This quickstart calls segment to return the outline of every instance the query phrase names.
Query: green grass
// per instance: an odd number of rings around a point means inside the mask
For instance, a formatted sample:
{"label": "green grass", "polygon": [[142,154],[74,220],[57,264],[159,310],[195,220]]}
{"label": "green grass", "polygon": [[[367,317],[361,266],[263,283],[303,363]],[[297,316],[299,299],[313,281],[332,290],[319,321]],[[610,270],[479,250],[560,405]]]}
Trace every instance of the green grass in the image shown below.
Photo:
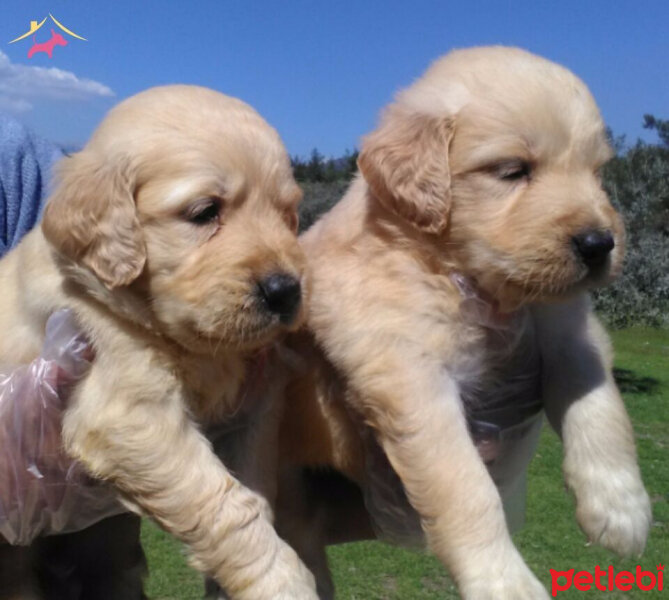
{"label": "green grass", "polygon": [[149,575],[145,587],[148,597],[154,600],[193,600],[202,598],[204,589],[202,576],[187,565],[179,543],[161,530],[152,522],[145,520],[142,527],[142,542],[146,555],[149,567]]}
{"label": "green grass", "polygon": [[[556,436],[547,428],[543,433],[539,448],[530,468],[526,527],[514,537],[518,547],[529,565],[546,586],[550,586],[549,568],[564,570],[572,568],[593,572],[595,565],[604,568],[612,563],[616,570],[633,570],[637,564],[655,573],[656,564],[669,564],[669,392],[669,331],[636,328],[612,333],[616,352],[616,375],[636,430],[638,449],[644,482],[653,501],[654,520],[647,549],[641,559],[621,559],[600,548],[587,546],[574,518],[572,500],[565,491],[561,473],[561,446]],[[442,566],[432,557],[419,552],[392,547],[375,542],[364,542],[330,548],[329,554],[338,596],[342,600],[426,600],[458,597],[454,587]],[[143,529],[143,540],[150,566],[147,592],[152,599],[194,599],[203,596],[200,577],[187,567],[177,544],[148,522]],[[604,598],[608,599],[637,598],[644,600],[669,597],[669,569],[665,571],[665,592],[652,591],[608,592],[572,590],[558,594],[558,598]]]}

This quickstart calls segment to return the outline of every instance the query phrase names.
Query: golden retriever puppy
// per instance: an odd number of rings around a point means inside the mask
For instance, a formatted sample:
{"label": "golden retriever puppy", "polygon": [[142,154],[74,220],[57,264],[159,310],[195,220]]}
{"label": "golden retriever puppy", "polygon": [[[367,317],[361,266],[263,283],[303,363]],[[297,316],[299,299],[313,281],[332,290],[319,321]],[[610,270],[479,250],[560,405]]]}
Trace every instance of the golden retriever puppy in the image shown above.
{"label": "golden retriever puppy", "polygon": [[194,566],[214,577],[235,599],[316,598],[312,578],[292,549],[275,534],[266,501],[239,483],[216,457],[197,425],[219,421],[243,409],[246,363],[261,349],[301,320],[304,259],[296,238],[296,208],[302,194],[293,179],[287,154],[276,132],[251,108],[239,100],[195,86],[168,86],[143,92],[113,109],[82,151],[61,161],[57,186],[46,207],[41,229],[34,230],[0,264],[0,362],[26,363],[39,353],[46,319],[55,309],[70,307],[95,348],[96,358],[89,374],[77,385],[64,416],[63,436],[66,449],[97,477],[112,482],[132,509],[150,516],[188,547]]}
{"label": "golden retriever puppy", "polygon": [[[501,431],[522,426],[543,408],[564,443],[564,477],[576,500],[576,517],[589,539],[624,555],[643,551],[650,520],[649,502],[637,465],[633,431],[612,375],[610,341],[591,310],[587,290],[610,280],[622,267],[624,240],[623,224],[602,190],[598,171],[611,155],[598,109],[586,86],[567,69],[517,48],[491,47],[455,51],[437,61],[384,111],[379,127],[364,139],[359,159],[360,174],[341,201],[302,237],[312,285],[306,330],[291,341],[308,367],[292,385],[282,428],[283,480],[276,525],[319,576],[321,597],[332,595],[321,546],[329,539],[314,518],[306,529],[290,506],[295,495],[296,468],[329,465],[361,485],[373,522],[377,515],[371,503],[391,479],[380,473],[368,432],[372,431],[419,517],[427,543],[452,574],[464,599],[534,600],[548,596],[511,542],[498,489],[476,446],[480,421]],[[494,462],[495,451],[479,445],[486,460]],[[382,493],[386,515],[394,509]]]}

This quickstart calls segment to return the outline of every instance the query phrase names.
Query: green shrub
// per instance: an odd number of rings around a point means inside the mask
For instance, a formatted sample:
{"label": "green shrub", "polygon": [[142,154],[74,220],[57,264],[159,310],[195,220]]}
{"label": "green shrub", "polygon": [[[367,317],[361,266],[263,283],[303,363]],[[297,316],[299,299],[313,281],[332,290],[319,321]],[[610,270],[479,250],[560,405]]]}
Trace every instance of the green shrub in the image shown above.
{"label": "green shrub", "polygon": [[[621,213],[625,221],[627,233],[627,252],[622,276],[611,286],[595,293],[595,306],[608,324],[614,327],[623,327],[636,324],[664,327],[669,327],[669,147],[638,142],[635,146],[618,155],[607,164],[603,173],[604,186],[612,202]],[[661,124],[666,122],[654,121]]]}
{"label": "green shrub", "polygon": [[304,192],[304,196],[303,201],[300,206],[300,231],[304,231],[310,227],[317,219],[322,214],[326,212],[339,201],[345,192],[348,186],[348,181],[341,180],[330,183],[316,182],[302,182],[301,186]]}

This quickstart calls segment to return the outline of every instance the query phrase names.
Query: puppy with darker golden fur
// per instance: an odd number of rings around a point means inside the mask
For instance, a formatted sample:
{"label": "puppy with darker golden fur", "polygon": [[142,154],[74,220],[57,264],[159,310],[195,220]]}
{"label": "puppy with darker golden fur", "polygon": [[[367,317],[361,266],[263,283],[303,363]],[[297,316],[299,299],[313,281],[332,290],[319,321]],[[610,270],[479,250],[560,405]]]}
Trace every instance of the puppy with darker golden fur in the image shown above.
{"label": "puppy with darker golden fur", "polygon": [[242,409],[247,361],[278,336],[301,321],[304,259],[295,234],[300,191],[293,179],[287,154],[276,132],[253,110],[241,101],[194,86],[171,86],[143,92],[113,109],[83,150],[60,163],[57,186],[46,207],[42,227],[28,234],[20,245],[0,262],[0,363],[30,362],[39,352],[48,315],[60,308],[70,307],[95,349],[96,357],[90,372],[75,389],[64,417],[63,436],[66,449],[97,477],[114,483],[129,507],[149,516],[187,545],[195,567],[213,576],[235,599],[315,598],[313,579],[291,548],[276,536],[265,500],[238,482],[217,459],[197,425],[225,419]]}
{"label": "puppy with darker golden fur", "polygon": [[548,596],[511,542],[499,491],[476,446],[479,421],[502,430],[519,425],[543,408],[564,443],[564,476],[575,496],[577,519],[589,539],[624,555],[643,551],[650,520],[650,507],[637,464],[633,431],[612,375],[610,344],[591,308],[587,291],[610,280],[621,270],[624,242],[623,224],[600,187],[599,168],[612,156],[598,109],[585,84],[565,68],[516,48],[492,47],[456,51],[439,60],[384,111],[379,127],[364,139],[359,159],[360,173],[343,199],[302,237],[312,283],[306,330],[291,341],[307,366],[292,386],[282,432],[283,483],[279,498],[278,526],[319,577],[321,598],[333,595],[321,547],[329,540],[316,519],[307,522],[290,510],[296,469],[331,465],[357,483],[365,493],[373,522],[377,515],[371,503],[380,489],[368,433],[373,432],[418,517],[428,545],[451,572],[464,599],[534,600]]}

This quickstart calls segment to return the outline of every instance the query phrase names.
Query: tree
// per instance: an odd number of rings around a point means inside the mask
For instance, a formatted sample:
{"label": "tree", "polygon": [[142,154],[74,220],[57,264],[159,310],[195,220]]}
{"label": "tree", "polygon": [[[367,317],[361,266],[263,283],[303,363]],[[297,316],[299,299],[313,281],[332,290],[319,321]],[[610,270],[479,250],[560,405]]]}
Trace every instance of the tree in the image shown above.
{"label": "tree", "polygon": [[643,128],[656,131],[663,145],[667,148],[669,148],[669,120],[656,119],[653,115],[645,114]]}
{"label": "tree", "polygon": [[355,148],[352,153],[347,149],[342,157],[336,158],[331,158],[327,159],[315,148],[311,153],[309,160],[306,161],[298,156],[291,157],[291,164],[295,178],[300,182],[317,182],[330,183],[343,181],[344,182],[350,181],[357,170],[357,162],[358,152]]}
{"label": "tree", "polygon": [[298,181],[304,181],[306,178],[306,165],[298,155],[291,157],[291,165],[295,179]]}
{"label": "tree", "polygon": [[309,181],[320,182],[324,180],[324,157],[315,147],[311,154],[310,159],[306,165],[305,179]]}

